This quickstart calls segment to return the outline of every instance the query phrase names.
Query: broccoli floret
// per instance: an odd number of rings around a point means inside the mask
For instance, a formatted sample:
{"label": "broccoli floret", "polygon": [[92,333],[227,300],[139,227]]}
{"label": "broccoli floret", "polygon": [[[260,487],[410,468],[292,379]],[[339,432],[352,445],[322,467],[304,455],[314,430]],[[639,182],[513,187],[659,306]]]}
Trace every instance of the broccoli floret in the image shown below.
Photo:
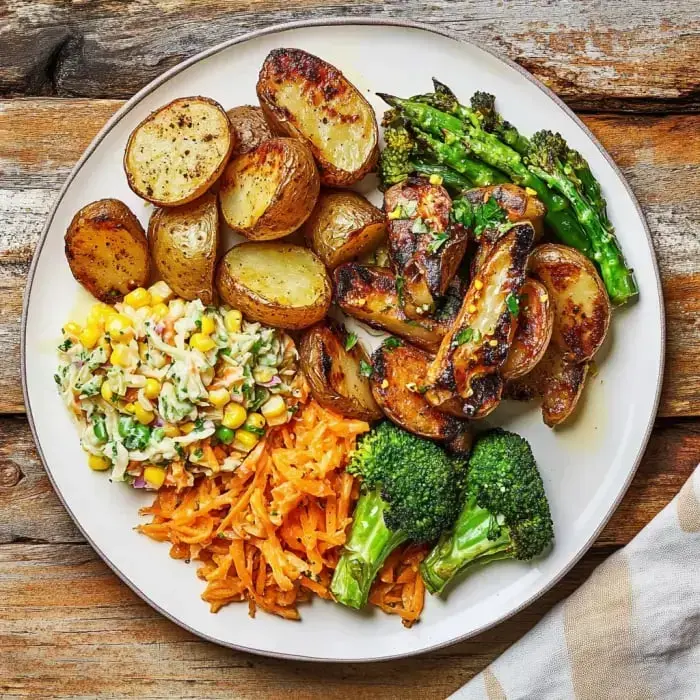
{"label": "broccoli floret", "polygon": [[463,460],[449,455],[435,443],[418,437],[399,428],[386,420],[365,437],[352,457],[347,470],[362,479],[362,493],[355,509],[351,531],[333,577],[331,590],[337,602],[356,608],[366,605],[372,582],[389,554],[398,546],[407,541],[425,542],[435,540],[453,524],[460,510]]}
{"label": "broccoli floret", "polygon": [[386,145],[380,154],[379,165],[380,189],[385,190],[392,185],[402,182],[414,171],[411,161],[415,146],[414,140],[408,129],[401,120],[395,117],[392,109],[385,116],[383,121],[384,127],[384,137]]}
{"label": "broccoli floret", "polygon": [[440,593],[455,575],[466,568],[500,559],[528,560],[542,553],[554,538],[551,514],[541,478],[529,444],[517,434],[498,429],[484,434],[476,442],[469,461],[465,503],[452,531],[444,536],[422,563],[421,572],[427,587],[432,593]]}

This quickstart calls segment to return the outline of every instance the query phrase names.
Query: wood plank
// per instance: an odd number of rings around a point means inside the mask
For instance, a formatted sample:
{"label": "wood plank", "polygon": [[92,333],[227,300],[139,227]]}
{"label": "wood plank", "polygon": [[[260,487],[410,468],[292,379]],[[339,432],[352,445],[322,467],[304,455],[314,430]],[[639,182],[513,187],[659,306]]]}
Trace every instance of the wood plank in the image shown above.
{"label": "wood plank", "polygon": [[[25,541],[45,543],[82,543],[84,540],[56,496],[35,450],[26,419],[18,416],[0,418],[0,513],[4,514],[0,522],[0,545]],[[662,420],[657,423],[647,452],[628,492],[614,517],[601,535],[596,546],[624,545],[661,510],[679,490],[697,463],[700,452],[700,422]]]}
{"label": "wood plank", "polygon": [[[700,201],[695,194],[700,190],[700,115],[637,116],[621,115],[585,115],[585,121],[617,160],[640,200],[650,226],[661,269],[667,306],[668,344],[666,378],[660,411],[661,416],[700,415],[700,274]],[[24,281],[33,249],[56,194],[73,165],[105,120],[123,103],[117,100],[84,100],[36,99],[0,101],[0,171],[3,175],[0,191],[0,219],[5,224],[0,253],[0,289],[7,299],[0,312],[0,348],[6,360],[0,368],[0,412],[23,411],[21,393],[18,383],[19,343],[18,332]]]}
{"label": "wood plank", "polygon": [[370,664],[318,664],[268,659],[226,649],[196,638],[153,611],[113,575],[87,545],[25,545],[0,546],[0,695],[5,698],[36,697],[88,697],[105,696],[149,700],[179,698],[228,698],[265,700],[284,696],[309,700],[351,696],[360,700],[401,697],[410,700],[442,699],[466,682],[539,621],[552,606],[573,592],[615,548],[591,551],[552,591],[514,618],[477,637],[420,658]]}
{"label": "wood plank", "polygon": [[3,34],[13,40],[0,42],[0,94],[105,97],[128,97],[151,80],[189,56],[235,36],[279,22],[325,16],[331,17],[368,15],[379,18],[406,18],[451,30],[464,38],[480,42],[519,62],[575,106],[587,109],[631,109],[642,110],[697,109],[700,102],[700,68],[696,59],[700,49],[699,19],[692,2],[672,3],[640,0],[624,3],[601,3],[596,0],[511,0],[506,4],[487,0],[434,0],[429,7],[397,0],[324,0],[264,0],[252,3],[248,0],[201,0],[196,4],[180,0],[136,0],[132,2],[66,3],[59,0],[15,0],[2,10]]}

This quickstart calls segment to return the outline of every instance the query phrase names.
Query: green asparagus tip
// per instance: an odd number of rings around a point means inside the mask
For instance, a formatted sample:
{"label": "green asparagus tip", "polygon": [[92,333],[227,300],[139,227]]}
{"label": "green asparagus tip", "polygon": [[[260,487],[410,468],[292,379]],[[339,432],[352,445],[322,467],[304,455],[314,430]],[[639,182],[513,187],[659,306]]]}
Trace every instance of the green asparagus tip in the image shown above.
{"label": "green asparagus tip", "polygon": [[379,92],[375,94],[381,99],[391,106],[394,107],[400,106],[405,101],[398,97],[390,95],[386,93],[379,93]]}

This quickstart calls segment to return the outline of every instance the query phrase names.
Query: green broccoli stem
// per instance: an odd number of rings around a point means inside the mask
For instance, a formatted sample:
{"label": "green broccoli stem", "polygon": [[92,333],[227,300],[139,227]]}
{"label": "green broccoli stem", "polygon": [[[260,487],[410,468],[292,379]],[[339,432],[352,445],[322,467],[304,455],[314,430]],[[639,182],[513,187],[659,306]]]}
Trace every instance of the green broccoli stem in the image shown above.
{"label": "green broccoli stem", "polygon": [[[547,208],[545,220],[564,243],[577,249],[589,258],[594,258],[590,242],[573,214],[565,198],[550,190],[546,184],[526,167],[519,153],[479,127],[468,126],[457,117],[438,110],[424,103],[415,103],[388,95],[379,95],[392,106],[398,107],[413,126],[445,140],[446,149],[442,149],[444,155],[436,154],[438,160],[458,169],[453,163],[455,153],[471,153],[482,161],[508,175],[514,183],[534,190]],[[442,142],[432,139],[431,146]],[[460,150],[456,144],[461,144],[464,150]]]}
{"label": "green broccoli stem", "polygon": [[587,162],[581,156],[579,161],[569,166],[580,182],[584,195],[591,205],[596,211],[602,223],[608,231],[612,232],[612,225],[607,216],[607,205],[602,193],[599,183],[593,175]]}
{"label": "green broccoli stem", "polygon": [[[430,593],[440,594],[448,583],[460,572],[469,567],[487,563],[494,560],[511,558],[513,549],[511,538],[507,527],[499,526],[490,512],[476,505],[475,499],[469,499],[461,512],[450,534],[443,536],[421,564],[421,575]],[[494,532],[498,533],[495,539],[490,539]]]}
{"label": "green broccoli stem", "polygon": [[454,170],[443,164],[433,163],[419,159],[415,159],[410,162],[414,172],[421,175],[437,175],[442,178],[442,184],[449,190],[456,192],[461,192],[466,189],[472,188],[475,184],[468,177]]}
{"label": "green broccoli stem", "polygon": [[331,585],[331,591],[336,601],[344,605],[358,609],[366,604],[373,581],[389,554],[398,546],[409,539],[403,530],[394,532],[387,527],[384,520],[384,512],[387,506],[379,491],[375,490],[362,495],[358,501],[354,512],[352,529],[334,573]]}
{"label": "green broccoli stem", "polygon": [[609,231],[601,221],[596,210],[579,191],[571,180],[558,170],[549,172],[535,165],[529,165],[530,169],[551,187],[557,190],[569,200],[580,224],[587,233],[593,249],[593,258],[600,270],[603,281],[613,304],[619,305],[624,304],[638,295],[638,287],[633,272],[627,267],[619,245],[613,233]]}

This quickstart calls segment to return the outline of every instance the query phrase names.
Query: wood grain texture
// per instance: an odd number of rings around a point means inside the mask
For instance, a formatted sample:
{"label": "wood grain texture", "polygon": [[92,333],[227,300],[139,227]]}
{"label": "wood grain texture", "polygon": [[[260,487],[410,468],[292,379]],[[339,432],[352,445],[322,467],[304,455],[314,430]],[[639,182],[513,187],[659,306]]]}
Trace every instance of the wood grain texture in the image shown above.
{"label": "wood grain texture", "polygon": [[[620,165],[641,202],[651,229],[662,273],[667,308],[668,348],[665,386],[660,411],[661,416],[700,415],[700,309],[700,198],[700,115],[635,116],[631,115],[585,115],[585,121]],[[117,100],[69,100],[48,98],[0,101],[0,219],[5,226],[0,237],[0,288],[6,300],[0,307],[0,348],[6,361],[0,366],[0,412],[23,411],[18,381],[19,346],[18,331],[24,282],[34,247],[56,194],[73,165],[110,115],[123,103]]]}
{"label": "wood grain texture", "polygon": [[180,0],[135,0],[131,2],[67,3],[60,0],[14,0],[1,10],[0,51],[0,94],[12,96],[49,95],[99,97],[128,97],[167,69],[199,51],[236,36],[275,23],[309,18],[352,16],[410,19],[450,30],[467,39],[479,42],[519,62],[576,107],[588,109],[635,109],[645,111],[698,108],[700,104],[700,20],[692,2],[662,3],[634,0],[624,3],[589,0],[510,0],[504,4],[483,0],[435,0],[428,4],[389,0],[344,1],[340,0],[200,0],[195,4]]}

